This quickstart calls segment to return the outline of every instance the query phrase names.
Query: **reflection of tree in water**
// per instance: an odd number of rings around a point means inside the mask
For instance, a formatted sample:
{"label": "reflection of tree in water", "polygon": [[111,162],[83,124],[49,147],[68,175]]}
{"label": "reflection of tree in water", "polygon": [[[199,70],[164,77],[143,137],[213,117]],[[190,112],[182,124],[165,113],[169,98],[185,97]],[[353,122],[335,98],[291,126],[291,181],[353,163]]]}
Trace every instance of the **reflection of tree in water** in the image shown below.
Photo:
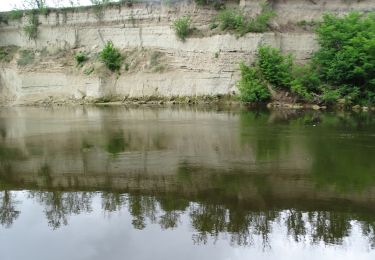
{"label": "reflection of tree in water", "polygon": [[104,209],[104,211],[111,212],[119,211],[124,205],[125,207],[125,199],[123,195],[117,192],[103,192],[101,198],[102,196],[102,209]]}
{"label": "reflection of tree in water", "polygon": [[375,248],[375,222],[374,220],[370,220],[368,221],[361,221],[360,223],[363,235],[366,237],[367,237],[368,240],[371,248]]}
{"label": "reflection of tree in water", "polygon": [[92,208],[91,207],[92,198],[94,195],[93,193],[85,192],[64,192],[55,191],[51,192],[30,192],[29,195],[31,198],[35,198],[40,204],[44,205],[45,209],[44,211],[49,224],[53,229],[57,229],[63,225],[68,225],[68,216],[75,214],[79,214],[83,212],[91,212]]}
{"label": "reflection of tree in water", "polygon": [[144,229],[146,226],[146,218],[147,218],[152,222],[150,223],[155,223],[157,219],[156,217],[157,211],[156,199],[154,197],[148,196],[130,195],[130,193],[128,199],[129,211],[133,218],[132,223],[134,228],[139,229]]}
{"label": "reflection of tree in water", "polygon": [[294,209],[290,209],[289,211],[288,209],[288,216],[285,221],[285,226],[286,224],[288,235],[290,236],[297,242],[301,241],[306,235],[306,223],[303,218],[303,213],[300,211]]}
{"label": "reflection of tree in water", "polygon": [[[274,210],[247,208],[245,204],[229,202],[225,204],[198,201],[192,202],[175,194],[164,194],[157,196],[148,196],[136,194],[125,194],[117,192],[106,192],[101,193],[102,209],[106,212],[115,212],[127,207],[132,217],[132,224],[135,229],[145,229],[148,223],[158,223],[162,229],[171,229],[176,228],[181,224],[180,219],[181,215],[185,214],[190,217],[190,223],[195,232],[193,239],[194,243],[205,244],[210,240],[216,241],[221,236],[229,236],[231,244],[243,246],[254,245],[255,241],[261,241],[264,247],[269,247],[274,225],[280,225],[286,228],[286,236],[297,242],[305,241],[313,244],[323,242],[327,244],[334,244],[341,245],[346,237],[350,235],[353,225],[353,220],[360,224],[364,236],[369,239],[369,244],[375,249],[375,221],[373,215],[364,213],[362,215],[347,212],[335,211],[303,211],[298,209]],[[30,197],[35,199],[44,206],[44,212],[50,226],[55,229],[68,224],[69,216],[91,211],[92,200],[96,193],[86,192],[64,192],[56,191],[46,192],[29,192]],[[15,208],[15,203],[10,191],[2,191],[1,195],[0,224],[8,228],[21,213]]]}
{"label": "reflection of tree in water", "polygon": [[1,204],[0,209],[0,224],[8,229],[18,217],[20,215],[20,211],[16,210],[14,198],[12,195],[11,191],[9,191],[5,190],[0,193],[0,200]]}
{"label": "reflection of tree in water", "polygon": [[164,215],[161,215],[160,218],[159,223],[163,230],[164,229],[172,229],[177,227],[180,219],[181,213],[183,213],[189,205],[189,201],[185,199],[177,198],[179,197],[174,194],[168,194],[156,199],[159,203],[161,209],[164,213]]}
{"label": "reflection of tree in water", "polygon": [[332,187],[337,191],[345,193],[355,191],[362,191],[369,187],[375,183],[375,161],[372,159],[375,152],[375,139],[370,137],[375,130],[375,120],[373,116],[361,114],[348,116],[344,114],[340,117],[325,114],[322,118],[323,122],[314,132],[314,135],[310,137],[307,141],[306,149],[310,152],[312,159],[311,173],[314,181],[319,187]]}
{"label": "reflection of tree in water", "polygon": [[242,145],[251,147],[254,151],[256,160],[278,160],[282,156],[288,160],[295,160],[292,156],[287,156],[293,143],[296,149],[307,151],[312,164],[310,171],[314,181],[318,187],[332,187],[339,192],[361,191],[375,183],[375,162],[372,157],[375,152],[375,139],[371,137],[375,131],[375,117],[369,113],[347,113],[335,114],[312,112],[296,113],[266,112],[242,111],[240,115],[240,135]]}
{"label": "reflection of tree in water", "polygon": [[279,158],[283,153],[287,153],[289,150],[289,140],[285,134],[285,129],[287,129],[289,121],[283,118],[272,118],[272,115],[265,112],[258,112],[242,111],[240,115],[241,137],[241,143],[244,145],[250,145],[254,150],[257,161],[266,160],[274,160]]}
{"label": "reflection of tree in water", "polygon": [[208,235],[216,239],[218,239],[219,234],[225,231],[227,212],[224,206],[218,205],[193,205],[190,209],[190,216],[192,225],[194,229],[198,231],[198,234],[193,238],[195,243],[201,243],[206,244]]}
{"label": "reflection of tree in water", "polygon": [[131,139],[131,137],[130,132],[127,139],[124,138],[124,134],[122,130],[119,130],[119,131],[111,133],[109,137],[108,142],[106,148],[107,152],[112,153],[110,154],[116,155],[119,153],[123,152],[129,147],[129,143]]}
{"label": "reflection of tree in water", "polygon": [[310,225],[314,227],[312,234],[313,242],[316,243],[323,241],[328,244],[340,244],[343,242],[343,238],[349,235],[350,229],[351,229],[350,218],[344,214],[340,214],[333,212],[323,212],[319,211],[317,212],[310,212],[308,215]]}

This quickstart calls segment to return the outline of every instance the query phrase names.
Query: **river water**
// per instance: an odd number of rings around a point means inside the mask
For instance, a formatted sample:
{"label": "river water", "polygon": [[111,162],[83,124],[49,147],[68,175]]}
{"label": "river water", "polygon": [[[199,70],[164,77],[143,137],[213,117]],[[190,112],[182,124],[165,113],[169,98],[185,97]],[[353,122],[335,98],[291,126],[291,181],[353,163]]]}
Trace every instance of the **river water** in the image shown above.
{"label": "river water", "polygon": [[215,107],[137,107],[1,108],[0,113],[0,260],[39,259],[109,259],[187,259],[261,259],[375,259],[375,117],[369,113],[332,113],[281,111],[253,111]]}

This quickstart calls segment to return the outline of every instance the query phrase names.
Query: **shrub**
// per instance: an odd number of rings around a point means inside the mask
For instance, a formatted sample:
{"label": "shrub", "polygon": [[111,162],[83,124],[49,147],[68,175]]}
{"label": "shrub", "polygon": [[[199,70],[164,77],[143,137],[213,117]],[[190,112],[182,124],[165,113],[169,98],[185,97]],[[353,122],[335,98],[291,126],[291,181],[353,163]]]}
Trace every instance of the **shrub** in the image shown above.
{"label": "shrub", "polygon": [[242,31],[245,27],[245,18],[244,14],[240,10],[234,9],[226,9],[218,13],[217,19],[220,23],[220,29],[223,30],[231,30]]}
{"label": "shrub", "polygon": [[261,6],[261,13],[259,14],[254,18],[252,18],[249,22],[247,26],[247,32],[253,32],[260,33],[268,31],[269,27],[269,24],[270,20],[276,16],[275,12],[271,10],[270,6],[266,3],[262,3]]}
{"label": "shrub", "polygon": [[293,73],[293,79],[291,83],[291,91],[296,94],[303,98],[304,100],[309,101],[313,101],[313,97],[312,92],[317,94],[321,92],[321,83],[318,75],[312,66],[308,64],[299,66],[294,64]]}
{"label": "shrub", "polygon": [[339,90],[332,90],[327,87],[323,88],[323,93],[321,97],[322,101],[327,104],[331,104],[336,103],[338,99],[340,99],[341,96]]}
{"label": "shrub", "polygon": [[344,17],[340,17],[330,14],[326,14],[316,30],[318,37],[320,48],[313,56],[313,62],[322,81],[329,85],[330,90],[339,90],[343,97],[347,96],[355,102],[358,102],[371,100],[375,93],[375,12],[365,15],[354,12]]}
{"label": "shrub", "polygon": [[262,12],[253,18],[247,19],[243,11],[235,9],[227,9],[223,10],[218,14],[217,19],[220,23],[221,30],[230,30],[235,31],[241,36],[249,32],[266,32],[269,28],[269,23],[272,18],[276,16],[276,13],[273,11],[271,9],[267,3],[262,3],[261,8]]}
{"label": "shrub", "polygon": [[34,61],[35,53],[30,50],[22,50],[20,53],[20,57],[17,62],[17,63],[19,66],[23,66],[28,65],[33,63]]}
{"label": "shrub", "polygon": [[77,65],[81,65],[83,63],[88,60],[87,54],[84,52],[80,52],[75,55],[75,59],[77,63]]}
{"label": "shrub", "polygon": [[242,63],[240,64],[241,78],[237,84],[238,88],[240,92],[240,97],[242,101],[247,102],[263,102],[269,100],[271,97],[270,91],[269,91],[265,82],[261,78],[260,72],[254,67],[249,67]]}
{"label": "shrub", "polygon": [[258,48],[257,59],[258,59],[257,64],[264,78],[273,86],[282,88],[289,89],[292,81],[293,60],[291,55],[285,55],[281,54],[280,50],[265,45]]}
{"label": "shrub", "polygon": [[189,16],[185,16],[187,17],[182,17],[178,19],[173,23],[173,27],[175,31],[176,35],[180,40],[185,41],[186,37],[190,35],[192,31],[191,24],[191,20]]}
{"label": "shrub", "polygon": [[123,59],[122,55],[118,49],[114,47],[113,43],[109,40],[100,53],[99,56],[101,60],[107,67],[109,69],[112,71],[117,71],[120,69]]}

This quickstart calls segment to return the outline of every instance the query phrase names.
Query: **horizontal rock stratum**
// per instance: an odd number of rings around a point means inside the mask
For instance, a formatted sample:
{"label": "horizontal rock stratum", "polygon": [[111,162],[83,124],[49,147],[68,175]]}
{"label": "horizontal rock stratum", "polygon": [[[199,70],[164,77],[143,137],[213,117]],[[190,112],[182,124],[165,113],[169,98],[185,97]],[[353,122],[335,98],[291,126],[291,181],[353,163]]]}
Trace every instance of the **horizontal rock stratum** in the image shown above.
{"label": "horizontal rock stratum", "polygon": [[[173,4],[166,4],[154,2],[114,5],[105,8],[100,19],[93,7],[81,7],[76,9],[54,10],[45,15],[39,15],[38,37],[31,41],[22,30],[27,22],[27,17],[0,25],[0,46],[17,46],[21,49],[32,49],[36,60],[25,66],[18,65],[19,51],[10,62],[1,62],[0,67],[0,87],[3,100],[19,103],[32,102],[49,98],[57,99],[92,100],[107,97],[129,98],[223,95],[236,93],[236,82],[239,78],[238,65],[242,60],[249,64],[253,61],[258,45],[268,44],[294,55],[297,61],[302,62],[308,59],[317,46],[313,30],[296,25],[300,23],[319,20],[324,12],[343,14],[354,10],[368,12],[375,10],[375,2],[371,0],[274,0],[271,4],[277,16],[272,23],[272,31],[264,33],[249,33],[241,37],[228,33],[209,29],[218,12],[211,6],[198,6],[191,2],[184,1]],[[120,74],[108,74],[97,61],[82,68],[75,65],[74,54],[83,50],[94,58],[107,41],[112,41],[125,55],[125,65]],[[194,34],[183,43],[176,36],[171,24],[178,18],[187,15],[191,17],[192,23],[196,29]],[[259,0],[246,0],[238,2],[226,2],[226,6],[243,8],[250,17],[260,12]]]}

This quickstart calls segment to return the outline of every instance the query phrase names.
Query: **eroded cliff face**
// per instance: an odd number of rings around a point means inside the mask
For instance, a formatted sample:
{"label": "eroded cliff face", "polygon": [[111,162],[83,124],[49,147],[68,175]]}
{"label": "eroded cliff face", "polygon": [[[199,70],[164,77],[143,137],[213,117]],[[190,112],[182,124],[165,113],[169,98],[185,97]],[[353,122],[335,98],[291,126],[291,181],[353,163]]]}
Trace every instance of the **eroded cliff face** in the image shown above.
{"label": "eroded cliff face", "polygon": [[[37,56],[47,56],[26,66],[17,65],[17,56],[9,63],[3,63],[0,67],[0,82],[3,99],[21,103],[44,99],[50,97],[61,99],[96,99],[109,96],[115,96],[120,98],[133,97],[156,97],[193,96],[235,94],[238,77],[238,64],[242,61],[252,63],[258,45],[268,44],[279,48],[283,51],[292,53],[300,63],[309,58],[311,54],[317,47],[314,34],[311,30],[297,26],[299,22],[317,20],[326,12],[344,14],[353,10],[368,12],[375,9],[375,2],[371,0],[275,0],[270,2],[277,15],[272,24],[273,31],[265,33],[249,33],[242,37],[222,32],[218,29],[210,30],[210,25],[217,14],[213,7],[200,7],[191,2],[182,2],[170,5],[158,3],[138,3],[131,6],[112,6],[105,9],[102,17],[99,20],[93,8],[81,8],[75,11],[53,11],[47,15],[40,15],[37,40],[29,40],[22,29],[27,20],[26,16],[20,21],[11,21],[6,25],[0,25],[0,46],[7,46],[11,45],[38,50]],[[77,68],[74,59],[74,53],[81,50],[96,55],[107,41],[112,41],[114,45],[133,56],[127,64],[127,69],[122,68],[121,75],[111,75],[102,71],[99,64],[92,64],[92,68]],[[196,33],[183,42],[176,37],[172,27],[173,20],[186,15],[191,16]],[[259,0],[246,0],[239,3],[229,2],[227,6],[243,8],[251,17],[260,12]],[[161,60],[153,60],[153,53],[157,53]],[[64,54],[65,59],[56,58],[59,52]],[[90,73],[94,68],[96,73]],[[138,55],[135,59],[133,53]]]}

